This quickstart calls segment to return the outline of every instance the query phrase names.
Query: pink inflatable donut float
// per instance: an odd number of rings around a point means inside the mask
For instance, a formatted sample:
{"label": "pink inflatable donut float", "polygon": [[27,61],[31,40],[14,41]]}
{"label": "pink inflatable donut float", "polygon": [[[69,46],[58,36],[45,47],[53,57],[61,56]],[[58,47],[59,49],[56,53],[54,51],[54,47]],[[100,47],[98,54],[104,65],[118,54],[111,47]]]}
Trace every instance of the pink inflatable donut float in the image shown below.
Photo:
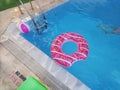
{"label": "pink inflatable donut float", "polygon": [[[52,43],[51,48],[51,54],[53,59],[59,64],[66,67],[69,67],[74,63],[80,60],[85,60],[88,55],[88,49],[89,51],[88,44],[84,38],[78,34],[76,33],[71,32],[67,32],[67,33],[62,34],[57,37]],[[71,54],[67,54],[62,51],[62,45],[67,42],[69,41],[72,41],[76,43],[78,48],[78,49],[75,53]]]}
{"label": "pink inflatable donut float", "polygon": [[19,26],[20,31],[23,33],[25,33],[25,34],[30,32],[30,28],[27,24],[23,23],[22,22]]}

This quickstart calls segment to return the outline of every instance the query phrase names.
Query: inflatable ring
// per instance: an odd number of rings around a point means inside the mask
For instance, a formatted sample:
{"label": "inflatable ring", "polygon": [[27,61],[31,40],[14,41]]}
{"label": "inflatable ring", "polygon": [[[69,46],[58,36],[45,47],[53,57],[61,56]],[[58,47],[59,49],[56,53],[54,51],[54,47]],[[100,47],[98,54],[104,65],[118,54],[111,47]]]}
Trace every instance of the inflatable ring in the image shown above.
{"label": "inflatable ring", "polygon": [[[57,37],[52,43],[51,48],[51,53],[52,57],[55,61],[61,65],[66,67],[70,67],[73,63],[79,60],[85,60],[88,54],[88,49],[89,51],[88,45],[86,41],[83,37],[76,33],[71,32],[67,32],[67,33],[62,34]],[[67,42],[69,41],[72,41],[76,43],[78,48],[78,49],[75,53],[71,54],[67,54],[62,51],[62,45]]]}

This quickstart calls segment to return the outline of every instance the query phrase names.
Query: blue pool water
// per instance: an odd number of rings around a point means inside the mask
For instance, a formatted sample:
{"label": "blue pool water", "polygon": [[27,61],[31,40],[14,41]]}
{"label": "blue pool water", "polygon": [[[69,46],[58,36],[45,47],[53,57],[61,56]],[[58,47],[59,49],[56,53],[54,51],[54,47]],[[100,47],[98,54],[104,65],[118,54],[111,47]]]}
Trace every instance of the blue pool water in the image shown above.
{"label": "blue pool water", "polygon": [[[45,13],[48,23],[48,28],[41,34],[40,35],[36,33],[35,28],[33,25],[31,28],[31,32],[27,34],[21,34],[22,36],[33,44],[41,50],[46,54],[52,58],[50,53],[50,49],[52,41],[60,34],[67,32],[73,32],[78,33],[84,37],[87,41],[89,46],[89,52],[88,56],[86,60],[77,62],[72,65],[72,67],[68,68],[62,67],[72,74],[77,78],[80,80],[93,90],[120,90],[120,39],[120,35],[114,34],[106,34],[103,30],[99,28],[99,25],[110,24],[115,27],[120,27],[120,0],[70,0],[70,1]],[[67,53],[74,53],[76,50],[76,45],[73,43],[66,43],[63,47],[64,52]],[[39,20],[40,16],[35,18],[35,19],[39,24]],[[31,25],[31,21],[27,22],[27,23]]]}
{"label": "blue pool water", "polygon": [[[69,41],[65,43],[62,45],[62,51],[67,54],[72,54],[76,52],[78,47],[76,43],[71,41]],[[69,47],[69,48],[68,49],[68,47]]]}

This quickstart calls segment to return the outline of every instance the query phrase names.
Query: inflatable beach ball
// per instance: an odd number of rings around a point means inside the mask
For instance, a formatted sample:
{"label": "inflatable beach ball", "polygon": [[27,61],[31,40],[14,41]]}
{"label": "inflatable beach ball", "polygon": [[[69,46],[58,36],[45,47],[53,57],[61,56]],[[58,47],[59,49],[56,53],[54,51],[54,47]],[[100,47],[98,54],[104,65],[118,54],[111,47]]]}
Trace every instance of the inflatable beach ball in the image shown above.
{"label": "inflatable beach ball", "polygon": [[19,29],[21,32],[26,34],[30,32],[30,28],[29,25],[26,24],[26,23],[23,23],[19,24]]}

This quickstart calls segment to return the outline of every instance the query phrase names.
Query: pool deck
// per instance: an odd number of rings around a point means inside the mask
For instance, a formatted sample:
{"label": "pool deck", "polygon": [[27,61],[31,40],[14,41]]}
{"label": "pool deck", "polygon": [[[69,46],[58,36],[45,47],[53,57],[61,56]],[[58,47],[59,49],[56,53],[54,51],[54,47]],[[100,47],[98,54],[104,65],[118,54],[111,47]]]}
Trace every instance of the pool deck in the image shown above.
{"label": "pool deck", "polygon": [[14,73],[17,71],[18,71],[25,77],[32,76],[39,80],[41,82],[45,85],[51,90],[53,89],[49,87],[45,84],[46,83],[41,80],[32,72],[23,64],[18,60],[17,59],[14,55],[13,55],[5,48],[1,45],[0,46],[0,54],[1,52],[0,57],[0,90],[14,90],[24,81]]}
{"label": "pool deck", "polygon": [[[32,76],[33,76],[40,80],[43,84],[49,88],[49,90],[90,90],[89,88],[80,81],[73,76],[69,73],[64,70],[63,68],[58,65],[46,55],[41,51],[18,34],[20,33],[17,27],[18,22],[20,19],[21,15],[17,8],[13,8],[11,9],[10,9],[0,12],[0,35],[4,35],[3,34],[8,37],[8,40],[4,42],[0,43],[0,90],[15,90],[19,85],[11,78],[11,74],[12,75],[17,78],[17,82],[18,80],[20,84],[21,83],[23,82],[20,78],[15,75],[15,72],[18,71],[24,75],[25,77]],[[57,5],[65,1],[63,0],[49,0],[43,1],[45,0],[40,0],[41,3],[42,1],[42,5],[41,5],[44,12]],[[35,12],[37,11],[38,7],[35,7]],[[29,8],[30,10],[30,6],[28,6]]]}

